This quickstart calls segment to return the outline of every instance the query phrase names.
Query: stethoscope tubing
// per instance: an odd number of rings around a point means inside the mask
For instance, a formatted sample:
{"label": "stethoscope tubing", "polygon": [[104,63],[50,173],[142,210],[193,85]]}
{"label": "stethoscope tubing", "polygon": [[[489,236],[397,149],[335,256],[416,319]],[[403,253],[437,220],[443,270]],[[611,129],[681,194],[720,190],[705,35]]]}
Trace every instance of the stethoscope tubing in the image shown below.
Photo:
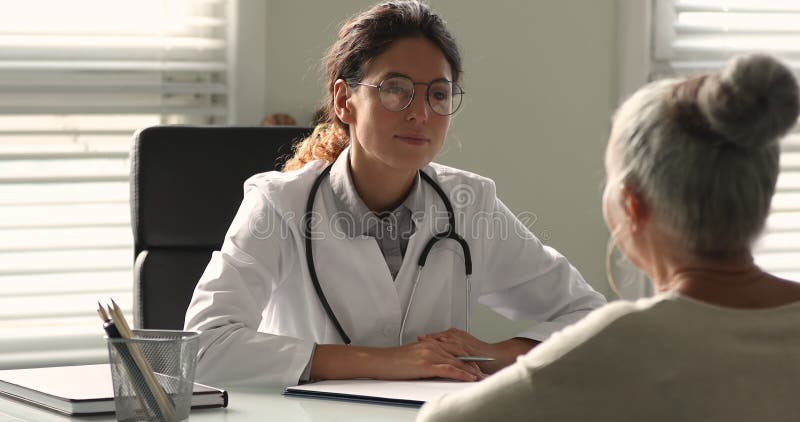
{"label": "stethoscope tubing", "polygon": [[341,337],[344,343],[349,345],[351,341],[333,312],[321,287],[316,271],[313,258],[312,238],[311,227],[311,219],[315,197],[319,187],[325,177],[330,171],[332,164],[327,166],[314,182],[309,195],[305,215],[303,216],[306,253],[310,277],[314,288],[322,306]]}
{"label": "stethoscope tubing", "polygon": [[[456,233],[455,213],[451,203],[439,185],[429,176],[420,170],[418,175],[435,190],[445,206],[448,214],[448,225],[447,230],[436,234],[426,243],[419,257],[417,272],[407,307],[404,313],[399,334],[399,345],[401,345],[406,323],[421,276],[422,270],[426,263],[430,251],[437,242],[444,239],[451,239],[459,243],[463,251],[466,277],[466,318],[465,323],[467,332],[469,330],[469,320],[471,289],[470,280],[472,272],[472,263],[470,249],[465,239]],[[331,307],[320,284],[313,258],[311,223],[311,217],[316,194],[324,178],[330,173],[333,163],[330,163],[317,177],[312,185],[309,195],[303,222],[307,263],[310,277],[316,293],[326,313],[345,344],[351,344],[351,339],[346,333]]]}

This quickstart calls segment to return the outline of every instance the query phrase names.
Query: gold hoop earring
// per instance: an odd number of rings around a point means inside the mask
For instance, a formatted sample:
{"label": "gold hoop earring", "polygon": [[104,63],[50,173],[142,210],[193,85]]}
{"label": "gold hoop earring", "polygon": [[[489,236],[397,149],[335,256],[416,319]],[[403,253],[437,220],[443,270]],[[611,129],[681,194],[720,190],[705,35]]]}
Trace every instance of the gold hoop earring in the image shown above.
{"label": "gold hoop earring", "polygon": [[606,250],[605,265],[607,281],[612,291],[616,294],[619,299],[624,299],[622,294],[618,287],[611,268],[612,263],[611,260],[616,244],[615,239],[617,234],[620,230],[616,230],[615,232],[610,235],[607,245]]}

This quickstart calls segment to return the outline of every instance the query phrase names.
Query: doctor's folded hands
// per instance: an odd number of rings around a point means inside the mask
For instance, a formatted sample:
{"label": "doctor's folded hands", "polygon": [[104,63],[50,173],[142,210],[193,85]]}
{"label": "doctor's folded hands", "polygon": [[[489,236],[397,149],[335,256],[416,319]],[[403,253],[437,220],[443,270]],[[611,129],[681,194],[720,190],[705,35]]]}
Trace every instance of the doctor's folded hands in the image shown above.
{"label": "doctor's folded hands", "polygon": [[[509,364],[555,332],[578,321],[606,302],[562,255],[541,243],[497,197],[494,183],[485,177],[432,162],[445,140],[452,116],[459,108],[465,92],[461,88],[462,64],[459,50],[440,17],[422,2],[397,0],[375,6],[346,21],[325,58],[326,94],[321,122],[309,137],[298,144],[282,171],[255,175],[245,182],[244,199],[220,249],[214,253],[195,290],[185,321],[186,329],[202,331],[197,372],[197,381],[214,384],[294,385],[307,380],[355,378],[408,379],[439,377],[472,382]],[[471,312],[478,302],[513,320],[535,320],[541,323],[499,343],[488,344],[469,334]],[[495,359],[475,362],[458,359],[466,355]]]}

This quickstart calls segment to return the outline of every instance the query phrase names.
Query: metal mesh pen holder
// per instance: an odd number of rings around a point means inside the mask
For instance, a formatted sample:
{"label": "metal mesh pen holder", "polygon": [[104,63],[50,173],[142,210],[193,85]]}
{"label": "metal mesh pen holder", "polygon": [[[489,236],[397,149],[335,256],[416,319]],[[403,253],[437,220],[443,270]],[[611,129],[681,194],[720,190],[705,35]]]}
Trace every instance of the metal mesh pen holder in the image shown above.
{"label": "metal mesh pen holder", "polygon": [[155,330],[133,330],[133,339],[107,338],[112,377],[117,421],[164,421],[168,422],[188,420],[191,403],[199,340],[198,332]]}

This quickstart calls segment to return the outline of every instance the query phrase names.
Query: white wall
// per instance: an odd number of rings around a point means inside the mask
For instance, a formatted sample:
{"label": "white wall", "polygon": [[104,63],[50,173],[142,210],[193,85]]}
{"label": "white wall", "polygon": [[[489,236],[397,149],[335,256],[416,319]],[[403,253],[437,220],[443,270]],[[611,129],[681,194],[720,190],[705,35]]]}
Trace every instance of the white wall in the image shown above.
{"label": "white wall", "polygon": [[[609,128],[609,119],[616,102],[616,6],[614,0],[502,0],[494,1],[430,0],[430,4],[445,18],[461,47],[464,63],[465,103],[455,119],[440,162],[476,172],[496,180],[500,197],[515,213],[532,212],[538,217],[531,230],[568,257],[590,283],[608,295],[604,272],[604,254],[607,236],[600,209],[603,151]],[[324,91],[319,64],[323,52],[333,41],[339,25],[347,16],[372,4],[372,0],[267,0],[264,21],[266,62],[263,113],[287,112],[303,123],[308,122]],[[478,335],[491,340],[510,334],[515,328],[484,312],[478,318]],[[239,121],[254,124],[258,121]]]}

